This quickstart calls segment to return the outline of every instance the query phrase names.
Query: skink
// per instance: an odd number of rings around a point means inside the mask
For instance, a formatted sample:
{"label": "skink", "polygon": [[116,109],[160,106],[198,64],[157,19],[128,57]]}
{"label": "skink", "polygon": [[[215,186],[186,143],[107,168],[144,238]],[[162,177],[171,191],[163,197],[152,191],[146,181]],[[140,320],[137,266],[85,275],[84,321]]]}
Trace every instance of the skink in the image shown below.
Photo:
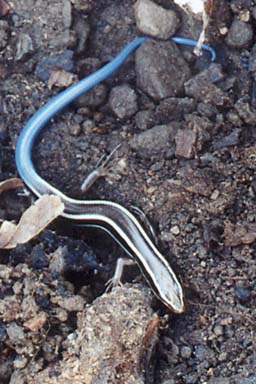
{"label": "skink", "polygon": [[[59,196],[64,203],[65,209],[62,216],[75,222],[93,226],[99,226],[110,234],[120,243],[124,246],[128,254],[132,256],[139,266],[144,276],[155,294],[168,308],[177,313],[183,313],[184,306],[183,290],[173,270],[151,240],[137,219],[124,207],[114,202],[102,200],[79,200],[68,197],[39,176],[32,162],[32,151],[35,140],[43,127],[48,123],[51,118],[74,100],[104,80],[120,67],[131,53],[150,37],[139,37],[124,47],[115,58],[92,74],[71,86],[54,97],[37,111],[27,122],[19,135],[16,146],[15,155],[17,169],[25,184],[39,197],[44,194],[54,194]],[[174,37],[170,39],[179,44],[195,46],[197,42],[193,40],[180,37]],[[215,60],[215,51],[205,43],[202,47],[211,53],[211,59]]]}

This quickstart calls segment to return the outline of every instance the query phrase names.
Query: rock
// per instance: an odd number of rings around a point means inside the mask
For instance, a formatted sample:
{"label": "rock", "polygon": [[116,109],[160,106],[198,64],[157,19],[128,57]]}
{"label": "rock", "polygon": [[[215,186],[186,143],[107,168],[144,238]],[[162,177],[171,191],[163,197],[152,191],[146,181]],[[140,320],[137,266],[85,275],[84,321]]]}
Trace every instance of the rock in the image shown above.
{"label": "rock", "polygon": [[6,16],[9,12],[10,8],[6,1],[4,0],[0,0],[0,17],[2,16]]}
{"label": "rock", "polygon": [[213,105],[202,102],[199,102],[197,106],[198,113],[199,113],[203,116],[209,117],[213,117],[217,115],[218,112],[216,107]]}
{"label": "rock", "polygon": [[[13,368],[13,363],[10,359],[6,361],[4,361],[4,358],[2,358],[0,364],[0,380],[1,384],[7,384],[11,382],[9,381],[12,374]],[[20,383],[14,382],[11,384],[22,384],[24,383]],[[0,4],[1,6],[1,2]]]}
{"label": "rock", "polygon": [[[2,123],[0,120],[0,143],[4,143],[7,139],[8,135],[7,129],[7,125],[6,125],[3,120]],[[0,113],[1,115],[1,110]],[[1,109],[1,105],[0,107]],[[0,158],[1,159],[1,156]],[[0,162],[1,164],[1,161]]]}
{"label": "rock", "polygon": [[37,332],[42,331],[43,328],[48,318],[48,316],[46,312],[40,312],[35,316],[24,322],[24,327],[29,330],[33,332]]}
{"label": "rock", "polygon": [[51,72],[55,69],[62,69],[69,72],[73,70],[74,68],[73,55],[73,51],[69,50],[67,50],[61,54],[53,56],[47,56],[45,57],[37,64],[35,72],[36,76],[41,80],[45,82],[49,80]]}
{"label": "rock", "polygon": [[216,140],[213,141],[212,146],[214,150],[220,150],[220,149],[228,147],[237,145],[240,141],[241,129],[237,128],[236,128],[232,130],[232,131],[229,135],[225,136],[220,139]]}
{"label": "rock", "polygon": [[9,26],[7,21],[1,20],[0,21],[0,51],[6,47],[8,40],[9,30]]}
{"label": "rock", "polygon": [[49,265],[49,261],[47,256],[42,246],[38,245],[34,247],[31,254],[32,258],[32,265],[33,269],[40,270],[48,266]]}
{"label": "rock", "polygon": [[140,130],[145,130],[152,127],[154,124],[153,112],[149,110],[142,110],[138,112],[135,117],[136,125]]}
{"label": "rock", "polygon": [[196,136],[195,132],[189,129],[179,129],[175,137],[176,148],[175,155],[177,157],[185,158],[186,159],[190,159],[194,157],[195,151]]}
{"label": "rock", "polygon": [[84,52],[86,45],[90,32],[90,26],[87,20],[81,17],[79,17],[74,23],[74,27],[73,27],[77,35],[78,44],[77,45],[76,51],[78,54]]}
{"label": "rock", "polygon": [[106,100],[107,92],[107,88],[105,84],[99,84],[86,93],[80,96],[75,102],[76,106],[80,108],[87,107],[97,107],[103,104]]}
{"label": "rock", "polygon": [[131,147],[141,155],[145,157],[151,157],[155,153],[162,153],[163,149],[168,148],[169,145],[174,142],[175,134],[177,130],[176,126],[173,123],[168,125],[162,125],[156,126],[144,132],[140,133],[136,135],[131,139],[129,143]]}
{"label": "rock", "polygon": [[235,294],[238,299],[242,302],[243,302],[243,303],[248,301],[249,299],[250,301],[251,294],[250,290],[246,288],[242,287],[236,287],[235,290]]}
{"label": "rock", "polygon": [[212,63],[207,69],[199,73],[190,79],[185,83],[185,91],[188,96],[191,96],[196,99],[208,104],[213,104],[218,106],[230,101],[224,91],[217,87],[214,83],[223,79],[224,75],[222,72],[222,68],[220,64]]}
{"label": "rock", "polygon": [[226,40],[227,45],[231,47],[238,48],[242,48],[247,46],[251,41],[253,37],[253,33],[252,26],[248,23],[235,19],[232,23],[227,35]]}
{"label": "rock", "polygon": [[176,14],[173,10],[169,10],[165,9],[160,6],[149,0],[138,0],[134,5],[136,24],[138,29],[145,34],[153,36],[158,38],[167,39],[175,33],[177,29],[179,24],[179,20]]}
{"label": "rock", "polygon": [[[150,306],[151,296],[149,289],[144,287],[126,285],[115,289],[110,293],[104,294],[87,307],[80,317],[78,331],[73,339],[72,350],[65,355],[65,359],[39,372],[30,374],[24,371],[27,384],[35,384],[39,382],[46,384],[51,384],[54,376],[54,384],[65,384],[69,383],[76,384],[108,383],[117,384],[145,384],[144,371],[149,369],[152,353],[156,344],[159,321],[157,316],[153,312]],[[72,335],[68,337],[69,341]]]}
{"label": "rock", "polygon": [[178,95],[183,89],[184,82],[190,77],[190,69],[176,46],[173,42],[163,42],[147,41],[137,49],[135,56],[135,63],[137,82],[137,86],[154,99],[157,100]]}
{"label": "rock", "polygon": [[14,322],[12,322],[6,330],[8,336],[13,343],[22,342],[26,339],[25,338],[24,332],[22,327],[18,325]]}
{"label": "rock", "polygon": [[197,100],[218,106],[223,106],[224,104],[229,102],[229,99],[225,92],[224,92],[214,84],[200,77],[200,74],[195,76],[189,80],[185,84],[185,91],[187,95],[193,97]]}
{"label": "rock", "polygon": [[206,362],[212,363],[215,359],[215,355],[214,351],[209,348],[209,347],[203,345],[199,345],[195,347],[195,358],[201,362],[208,361]]}
{"label": "rock", "polygon": [[256,7],[255,5],[252,9],[252,15],[256,21]]}
{"label": "rock", "polygon": [[0,325],[0,340],[1,344],[5,339],[6,341],[7,335],[6,330],[6,326],[5,324],[1,322]]}
{"label": "rock", "polygon": [[256,120],[256,108],[252,107],[244,98],[239,98],[241,99],[238,99],[234,106],[239,116],[246,124],[255,126]]}
{"label": "rock", "polygon": [[31,38],[29,34],[25,33],[20,33],[18,36],[16,52],[16,54],[15,58],[17,61],[25,59],[26,57],[34,51],[33,43]]}
{"label": "rock", "polygon": [[81,126],[81,125],[77,123],[74,123],[69,126],[69,131],[70,135],[75,137],[80,135],[81,131],[82,131]]}
{"label": "rock", "polygon": [[224,334],[224,330],[222,325],[216,325],[213,330],[214,334],[217,336],[222,336]]}
{"label": "rock", "polygon": [[92,132],[92,129],[95,128],[95,124],[94,120],[90,119],[86,119],[82,124],[82,130],[84,134],[89,134],[87,133]]}
{"label": "rock", "polygon": [[256,73],[256,45],[255,43],[252,49],[251,48],[251,53],[249,59],[249,66],[248,68],[250,72],[255,73]]}
{"label": "rock", "polygon": [[78,312],[83,310],[84,308],[84,299],[82,296],[78,295],[74,295],[69,297],[55,296],[51,298],[51,302],[70,312],[74,312],[72,311]]}
{"label": "rock", "polygon": [[136,92],[128,85],[124,84],[124,85],[117,86],[113,88],[112,89],[110,93],[109,99],[109,103],[112,110],[117,116],[117,117],[121,119],[130,117],[136,113],[138,109]]}
{"label": "rock", "polygon": [[180,230],[178,226],[176,225],[172,227],[171,226],[170,232],[174,235],[176,236],[180,234]]}
{"label": "rock", "polygon": [[192,353],[192,351],[191,347],[187,346],[182,346],[181,349],[181,355],[183,359],[187,359],[191,357]]}
{"label": "rock", "polygon": [[171,121],[179,121],[183,119],[185,115],[191,113],[194,109],[196,104],[194,99],[186,97],[183,98],[171,97],[160,101],[158,105],[154,114],[154,121],[158,124],[167,124]]}

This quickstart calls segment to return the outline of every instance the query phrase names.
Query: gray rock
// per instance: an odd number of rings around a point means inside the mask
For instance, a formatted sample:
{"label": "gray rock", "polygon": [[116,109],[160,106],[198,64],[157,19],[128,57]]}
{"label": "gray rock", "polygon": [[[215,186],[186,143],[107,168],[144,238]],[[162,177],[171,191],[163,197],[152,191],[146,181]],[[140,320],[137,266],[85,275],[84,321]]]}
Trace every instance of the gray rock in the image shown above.
{"label": "gray rock", "polygon": [[198,382],[199,377],[198,373],[190,373],[186,375],[185,374],[184,380],[185,378],[185,383],[188,384],[197,384]]}
{"label": "gray rock", "polygon": [[216,107],[213,105],[202,102],[199,102],[197,106],[197,109],[198,111],[202,116],[211,117],[215,116],[217,113],[218,112]]}
{"label": "gray rock", "polygon": [[176,157],[181,158],[190,159],[194,157],[195,153],[196,134],[193,130],[189,129],[179,129],[175,137],[176,149],[175,153]]}
{"label": "gray rock", "polygon": [[160,153],[164,148],[168,148],[168,144],[169,145],[174,142],[175,134],[177,130],[176,126],[172,124],[167,125],[162,125],[156,126],[146,131],[136,135],[130,140],[129,144],[133,149],[141,154],[146,157],[151,157],[152,153],[156,152]]}
{"label": "gray rock", "polygon": [[15,343],[15,342],[19,342],[24,341],[25,337],[23,328],[15,323],[16,322],[12,322],[7,329],[7,333],[11,341]]}
{"label": "gray rock", "polygon": [[179,24],[179,20],[176,14],[173,10],[168,10],[161,7],[157,5],[153,2],[149,0],[138,0],[134,6],[136,23],[139,30],[144,33],[159,38],[166,39],[171,36],[175,33]]}
{"label": "gray rock", "polygon": [[78,18],[74,24],[74,29],[77,35],[78,43],[76,50],[77,53],[82,53],[85,49],[87,40],[89,36],[90,30],[90,26],[87,20],[81,17],[79,18]]}
{"label": "gray rock", "polygon": [[185,97],[185,98],[170,97],[160,101],[158,105],[154,114],[154,119],[156,124],[166,124],[172,121],[180,121],[184,119],[184,116],[190,113],[194,110],[196,104],[194,99]]}
{"label": "gray rock", "polygon": [[256,44],[254,44],[253,48],[252,48],[249,60],[249,70],[254,73],[256,73]]}
{"label": "gray rock", "polygon": [[238,299],[242,302],[246,302],[250,299],[251,295],[251,293],[249,289],[242,287],[236,287],[235,290],[235,294]]}
{"label": "gray rock", "polygon": [[148,110],[142,110],[138,112],[135,117],[136,125],[140,130],[145,130],[152,127],[154,122],[153,115],[152,111]]}
{"label": "gray rock", "polygon": [[235,104],[234,106],[239,116],[246,124],[251,125],[255,125],[256,121],[256,108],[253,108],[244,98],[240,98]]}
{"label": "gray rock", "polygon": [[113,112],[121,119],[130,117],[136,113],[138,109],[137,100],[137,96],[134,90],[128,85],[124,84],[124,85],[117,86],[113,88],[112,89],[110,93],[109,100],[109,104]]}
{"label": "gray rock", "polygon": [[256,21],[256,6],[252,8],[252,15]]}
{"label": "gray rock", "polygon": [[17,44],[16,53],[16,57],[14,58],[18,61],[24,59],[31,53],[34,51],[34,48],[32,40],[29,34],[25,33],[20,33],[18,37]]}
{"label": "gray rock", "polygon": [[67,50],[61,54],[53,56],[49,56],[45,57],[37,64],[36,68],[35,73],[38,78],[43,81],[48,81],[52,70],[56,69],[62,69],[68,72],[72,71],[74,67],[73,56],[73,51],[69,50]]}
{"label": "gray rock", "polygon": [[223,79],[224,75],[219,64],[211,64],[207,69],[196,75],[185,83],[185,91],[187,95],[192,97],[203,102],[219,106],[229,102],[229,99],[225,92],[216,86],[214,83]]}
{"label": "gray rock", "polygon": [[192,353],[192,351],[191,347],[187,346],[182,346],[181,349],[181,355],[183,359],[187,359],[191,357]]}
{"label": "gray rock", "polygon": [[87,106],[92,107],[97,107],[101,105],[105,102],[107,94],[107,87],[103,84],[99,84],[93,88],[88,92],[80,96],[75,102],[75,103],[79,108]]}
{"label": "gray rock", "polygon": [[6,47],[8,39],[9,30],[9,26],[7,22],[8,21],[0,20],[0,51]]}
{"label": "gray rock", "polygon": [[214,351],[209,348],[209,347],[203,345],[199,345],[195,347],[195,354],[196,360],[197,358],[200,362],[204,362],[206,361],[210,363],[212,363],[215,359],[215,355]]}
{"label": "gray rock", "polygon": [[253,34],[252,26],[248,23],[243,22],[239,20],[235,19],[232,24],[229,30],[226,39],[227,46],[228,45],[235,48],[239,48],[246,47],[250,42],[252,40]]}
{"label": "gray rock", "polygon": [[190,76],[190,69],[176,46],[173,42],[163,42],[147,41],[136,51],[135,60],[135,64],[137,80],[137,86],[154,99],[157,100],[177,95],[182,91],[184,83]]}
{"label": "gray rock", "polygon": [[[96,299],[91,305],[87,306],[83,314],[79,319],[79,329],[73,339],[69,336],[72,352],[68,356],[56,365],[56,370],[61,373],[53,379],[56,384],[62,384],[71,383],[75,384],[104,383],[133,384],[145,384],[144,373],[146,369],[150,370],[149,362],[153,354],[155,345],[158,340],[157,334],[159,323],[158,317],[154,315],[150,306],[152,297],[149,290],[140,286],[134,286],[125,285],[122,287],[118,287]],[[48,367],[41,371],[26,375],[26,384],[40,383],[51,384],[53,380]]]}

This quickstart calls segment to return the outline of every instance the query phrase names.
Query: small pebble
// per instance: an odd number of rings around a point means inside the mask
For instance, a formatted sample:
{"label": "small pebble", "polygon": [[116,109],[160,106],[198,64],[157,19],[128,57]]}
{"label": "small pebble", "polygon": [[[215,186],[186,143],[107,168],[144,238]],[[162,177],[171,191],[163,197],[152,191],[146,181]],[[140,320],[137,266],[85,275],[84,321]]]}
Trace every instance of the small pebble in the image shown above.
{"label": "small pebble", "polygon": [[22,356],[17,356],[14,360],[13,364],[15,369],[20,369],[24,368],[27,364],[28,360],[26,357]]}
{"label": "small pebble", "polygon": [[179,129],[176,134],[175,139],[176,147],[175,156],[179,158],[189,159],[193,158],[195,154],[196,134],[195,132],[190,129]]}
{"label": "small pebble", "polygon": [[41,246],[35,246],[31,254],[32,258],[32,268],[36,270],[40,270],[48,266],[49,264],[49,262],[44,250]]}
{"label": "small pebble", "polygon": [[68,72],[72,72],[74,68],[73,54],[74,54],[72,50],[67,50],[61,54],[52,56],[44,56],[41,61],[37,64],[35,72],[36,76],[41,80],[45,82],[49,81],[50,75],[52,70],[57,69],[62,69]]}
{"label": "small pebble", "polygon": [[248,23],[235,19],[231,25],[226,38],[226,43],[231,47],[238,48],[242,48],[247,46],[251,41],[253,37],[253,33],[252,26]]}
{"label": "small pebble", "polygon": [[189,359],[190,358],[192,354],[192,351],[191,347],[187,346],[182,346],[180,351],[181,353],[182,358],[187,359]]}
{"label": "small pebble", "polygon": [[81,130],[81,125],[77,123],[73,123],[73,124],[71,123],[69,127],[69,132],[71,136],[75,136],[75,137],[80,135],[82,128]]}
{"label": "small pebble", "polygon": [[106,99],[107,93],[107,88],[105,84],[99,84],[82,95],[77,99],[75,101],[76,106],[80,108],[89,107],[98,107],[104,103]]}
{"label": "small pebble", "polygon": [[138,109],[137,98],[136,92],[128,85],[124,84],[126,85],[115,86],[117,87],[112,88],[109,98],[109,103],[112,110],[117,116],[117,117],[121,119],[130,117],[136,113]]}
{"label": "small pebble", "polygon": [[33,42],[29,34],[25,33],[20,33],[18,36],[15,59],[18,61],[22,60],[28,57],[28,55],[32,53],[34,50]]}
{"label": "small pebble", "polygon": [[2,342],[6,339],[7,335],[6,330],[6,326],[5,324],[0,322],[0,342]]}
{"label": "small pebble", "polygon": [[218,356],[218,360],[221,361],[225,361],[227,358],[227,354],[228,356],[227,352],[223,352],[219,354],[221,355]]}
{"label": "small pebble", "polygon": [[0,21],[0,50],[4,49],[6,47],[8,40],[9,30],[9,26],[7,21],[1,20]]}
{"label": "small pebble", "polygon": [[223,326],[219,325],[216,325],[213,330],[213,332],[214,332],[216,336],[220,336],[223,335]]}
{"label": "small pebble", "polygon": [[250,299],[251,295],[251,293],[249,289],[241,287],[236,287],[235,290],[235,294],[238,299],[242,302],[246,302]]}
{"label": "small pebble", "polygon": [[93,120],[89,119],[85,120],[82,124],[82,129],[84,134],[88,134],[95,126],[95,122]]}
{"label": "small pebble", "polygon": [[162,7],[149,0],[138,0],[134,5],[136,24],[138,29],[145,34],[153,36],[162,39],[167,39],[175,33],[177,29],[179,24],[179,20],[175,12],[172,10],[165,9]]}
{"label": "small pebble", "polygon": [[10,323],[6,330],[9,337],[12,342],[24,341],[25,337],[24,330],[23,332],[23,327],[22,327],[18,325],[14,322],[13,322],[11,323]]}
{"label": "small pebble", "polygon": [[176,225],[172,227],[171,226],[171,230],[170,228],[171,233],[175,235],[179,235],[180,234],[180,230],[178,226]]}
{"label": "small pebble", "polygon": [[137,113],[135,117],[136,125],[140,130],[145,130],[152,127],[154,123],[153,115],[152,111],[148,110],[142,110],[138,112]]}

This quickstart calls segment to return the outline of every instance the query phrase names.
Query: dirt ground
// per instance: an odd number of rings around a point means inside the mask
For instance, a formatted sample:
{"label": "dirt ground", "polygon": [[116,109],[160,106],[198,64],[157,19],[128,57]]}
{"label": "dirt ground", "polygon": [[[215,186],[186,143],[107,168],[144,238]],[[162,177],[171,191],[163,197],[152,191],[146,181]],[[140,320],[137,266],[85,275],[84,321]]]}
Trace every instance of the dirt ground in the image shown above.
{"label": "dirt ground", "polygon": [[[57,117],[42,133],[34,151],[34,161],[40,175],[66,194],[79,198],[85,198],[79,189],[85,177],[94,168],[102,154],[110,152],[117,144],[122,143],[109,175],[95,184],[85,197],[116,201],[128,208],[134,205],[144,211],[155,229],[159,248],[173,267],[184,287],[186,299],[186,312],[181,315],[173,315],[157,300],[154,308],[162,316],[169,317],[159,336],[152,382],[160,384],[256,384],[255,304],[256,300],[256,265],[255,261],[256,219],[255,203],[256,189],[255,171],[256,167],[256,47],[255,43],[256,5],[254,1],[234,0],[219,3],[222,10],[209,30],[207,42],[216,48],[217,58],[212,68],[208,53],[197,59],[189,47],[172,48],[179,59],[178,71],[187,76],[178,92],[162,97],[149,90],[149,79],[139,81],[141,68],[137,64],[139,54],[154,63],[146,49],[130,56],[122,68],[94,90],[74,103]],[[116,258],[122,252],[107,235],[99,231],[71,227],[63,220],[58,220],[34,240],[11,250],[0,250],[0,383],[16,383],[12,373],[29,367],[34,373],[54,364],[69,348],[62,343],[76,328],[77,315],[85,303],[90,303],[104,292],[105,284],[112,276]],[[17,175],[14,154],[15,143],[24,123],[38,108],[61,90],[51,76],[51,71],[63,70],[80,79],[110,60],[129,42],[141,34],[137,29],[133,10],[134,1],[108,0],[87,1],[73,0],[14,0],[9,2],[10,11],[0,18],[0,181]],[[33,198],[9,190],[0,196],[0,219],[17,220]],[[180,19],[177,35],[196,38],[202,24],[172,4]],[[66,263],[58,275],[52,269],[51,258],[60,252]],[[41,332],[36,332],[27,320],[43,312]],[[124,280],[145,283],[138,271],[127,272]],[[157,4],[170,9],[170,1],[158,0]],[[152,43],[148,50],[168,48]],[[130,101],[119,108],[124,99]],[[68,296],[71,302],[63,303]],[[203,80],[198,76],[204,72]]]}

